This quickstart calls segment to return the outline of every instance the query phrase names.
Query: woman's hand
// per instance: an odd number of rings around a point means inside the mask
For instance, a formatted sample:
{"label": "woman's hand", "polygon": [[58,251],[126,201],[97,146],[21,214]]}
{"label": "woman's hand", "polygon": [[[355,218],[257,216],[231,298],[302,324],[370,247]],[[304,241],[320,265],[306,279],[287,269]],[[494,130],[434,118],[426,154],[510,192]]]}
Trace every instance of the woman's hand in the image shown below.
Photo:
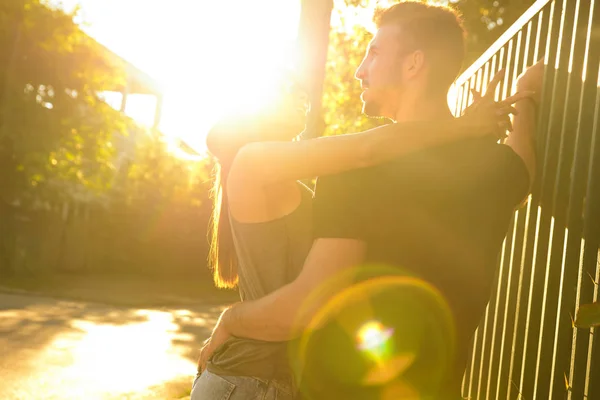
{"label": "woman's hand", "polygon": [[464,125],[467,134],[479,136],[485,136],[492,135],[498,139],[502,139],[506,138],[508,132],[512,131],[511,114],[516,115],[517,111],[512,105],[518,101],[535,95],[532,91],[526,90],[519,91],[515,94],[502,101],[496,102],[494,99],[494,93],[499,83],[504,77],[505,71],[501,70],[492,79],[488,85],[484,95],[475,90],[470,90],[475,101],[467,108],[459,119]]}
{"label": "woman's hand", "polygon": [[519,76],[516,85],[517,91],[523,92],[525,91],[534,92],[534,94],[531,98],[539,108],[541,100],[541,95],[543,83],[544,71],[544,63],[543,59],[535,64],[527,68],[524,73]]}
{"label": "woman's hand", "polygon": [[205,341],[201,351],[198,363],[198,374],[202,373],[206,368],[208,362],[216,350],[228,340],[231,336],[226,330],[221,322],[224,314],[228,311],[226,309],[221,315],[212,333],[210,338]]}

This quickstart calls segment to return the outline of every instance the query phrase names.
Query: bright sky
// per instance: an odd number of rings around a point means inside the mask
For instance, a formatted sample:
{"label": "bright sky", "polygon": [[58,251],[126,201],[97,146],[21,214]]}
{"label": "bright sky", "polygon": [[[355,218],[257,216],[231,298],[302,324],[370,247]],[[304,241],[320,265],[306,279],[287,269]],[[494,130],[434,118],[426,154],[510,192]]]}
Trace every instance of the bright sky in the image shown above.
{"label": "bright sky", "polygon": [[[52,0],[70,10],[77,4],[81,4],[81,15],[86,33],[160,82],[165,92],[161,129],[168,136],[182,138],[195,149],[203,151],[204,135],[212,123],[236,101],[246,103],[260,96],[278,68],[289,62],[296,36],[300,11],[300,0]],[[140,122],[152,125],[155,99],[146,96],[130,96],[127,113]]]}

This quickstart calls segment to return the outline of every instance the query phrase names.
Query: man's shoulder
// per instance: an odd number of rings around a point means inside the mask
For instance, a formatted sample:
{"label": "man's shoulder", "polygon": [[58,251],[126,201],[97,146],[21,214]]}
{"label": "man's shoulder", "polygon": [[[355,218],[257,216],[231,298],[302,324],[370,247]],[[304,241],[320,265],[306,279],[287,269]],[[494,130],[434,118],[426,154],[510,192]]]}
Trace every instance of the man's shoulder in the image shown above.
{"label": "man's shoulder", "polygon": [[367,182],[372,182],[377,176],[381,174],[381,166],[376,166],[374,167],[370,167],[350,170],[336,174],[317,177],[317,188],[325,186],[336,186],[357,187]]}
{"label": "man's shoulder", "polygon": [[[319,177],[317,181],[317,195],[320,188],[326,187],[338,190],[349,190],[382,187],[389,187],[411,185],[418,181],[428,181],[435,182],[441,179],[463,178],[472,175],[480,177],[491,177],[494,173],[507,174],[526,174],[526,169],[522,159],[508,146],[489,139],[468,139],[426,149],[375,166],[351,170],[337,174]],[[492,175],[485,175],[484,172]]]}

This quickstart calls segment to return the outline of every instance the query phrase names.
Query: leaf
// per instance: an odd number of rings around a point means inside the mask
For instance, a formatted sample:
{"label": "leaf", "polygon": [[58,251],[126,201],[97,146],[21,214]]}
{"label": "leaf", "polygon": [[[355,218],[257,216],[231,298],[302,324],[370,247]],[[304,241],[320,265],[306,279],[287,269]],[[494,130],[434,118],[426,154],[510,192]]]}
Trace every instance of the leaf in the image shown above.
{"label": "leaf", "polygon": [[596,327],[600,326],[600,302],[594,302],[596,303],[582,305],[580,306],[576,316],[575,323],[576,327],[581,328],[589,328]]}
{"label": "leaf", "polygon": [[599,284],[592,275],[589,271],[587,273],[593,284],[597,286]]}
{"label": "leaf", "polygon": [[570,384],[569,383],[568,378],[566,373],[564,373],[565,384],[567,392],[571,391],[572,388]]}

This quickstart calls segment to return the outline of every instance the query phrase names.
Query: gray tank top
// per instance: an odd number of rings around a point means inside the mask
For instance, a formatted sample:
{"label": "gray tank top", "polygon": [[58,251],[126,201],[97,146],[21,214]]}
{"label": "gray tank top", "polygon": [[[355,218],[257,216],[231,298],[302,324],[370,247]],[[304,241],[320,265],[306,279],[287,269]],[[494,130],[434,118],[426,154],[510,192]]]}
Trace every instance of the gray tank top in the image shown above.
{"label": "gray tank top", "polygon": [[[242,301],[258,299],[293,281],[298,275],[302,268],[313,241],[312,224],[312,191],[302,184],[298,183],[302,194],[299,206],[291,213],[278,219],[262,223],[241,223],[230,218],[238,260],[239,290]],[[210,372],[221,375],[233,375],[254,376],[266,379],[287,379],[290,375],[288,356],[288,342],[267,342],[241,338],[232,338],[216,351],[207,367]]]}

